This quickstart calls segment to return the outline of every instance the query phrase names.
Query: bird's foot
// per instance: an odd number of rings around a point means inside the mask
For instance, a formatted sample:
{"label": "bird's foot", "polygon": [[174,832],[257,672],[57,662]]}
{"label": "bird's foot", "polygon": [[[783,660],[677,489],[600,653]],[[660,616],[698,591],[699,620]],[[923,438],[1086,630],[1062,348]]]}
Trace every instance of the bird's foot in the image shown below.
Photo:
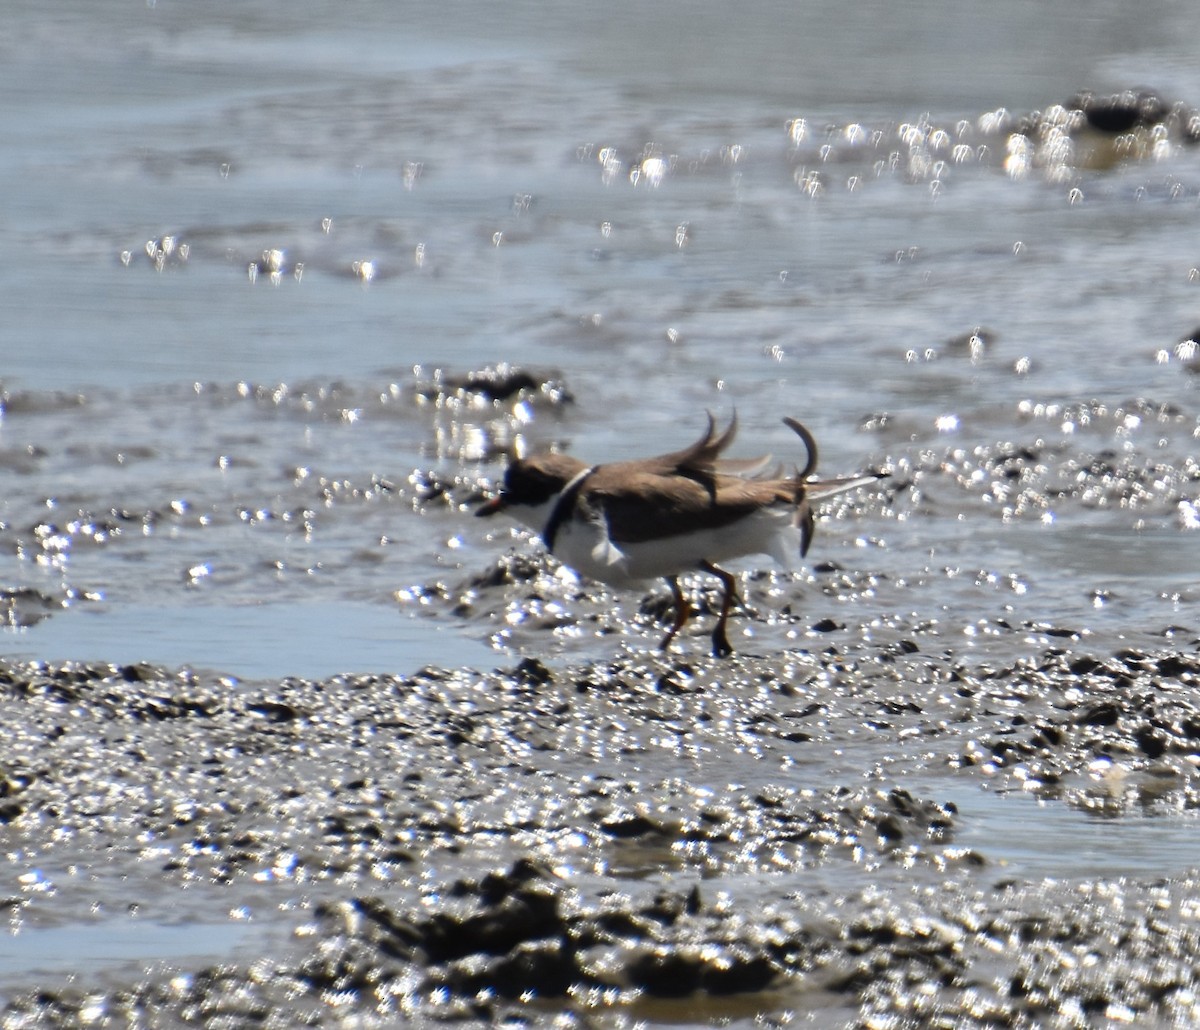
{"label": "bird's foot", "polygon": [[719,658],[725,658],[729,657],[734,653],[734,649],[729,642],[724,624],[722,623],[717,626],[712,635],[713,649],[713,656]]}

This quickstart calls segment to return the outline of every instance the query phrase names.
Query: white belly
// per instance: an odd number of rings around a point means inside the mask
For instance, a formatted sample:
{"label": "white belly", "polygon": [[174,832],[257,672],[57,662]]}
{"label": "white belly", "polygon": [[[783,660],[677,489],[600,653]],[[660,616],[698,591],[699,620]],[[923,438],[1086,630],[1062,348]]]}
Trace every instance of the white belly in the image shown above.
{"label": "white belly", "polygon": [[560,528],[555,541],[554,555],[583,576],[616,586],[625,586],[696,569],[704,561],[716,563],[750,555],[767,554],[786,567],[792,567],[800,556],[801,532],[793,523],[793,510],[788,506],[780,505],[762,510],[733,524],[641,543],[617,545],[609,540],[603,523],[571,519]]}

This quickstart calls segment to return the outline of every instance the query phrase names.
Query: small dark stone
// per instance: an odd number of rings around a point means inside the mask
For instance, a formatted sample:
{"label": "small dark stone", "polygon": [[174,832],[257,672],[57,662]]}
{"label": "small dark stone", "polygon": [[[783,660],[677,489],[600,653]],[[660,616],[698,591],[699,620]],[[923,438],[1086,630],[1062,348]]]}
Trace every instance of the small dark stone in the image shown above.
{"label": "small dark stone", "polygon": [[1059,728],[1048,724],[1038,724],[1030,741],[1036,746],[1043,747],[1056,747],[1061,745],[1063,741],[1063,734]]}
{"label": "small dark stone", "polygon": [[291,706],[282,702],[261,701],[247,705],[247,711],[266,718],[272,722],[279,723],[294,721],[298,716],[297,711]]}
{"label": "small dark stone", "polygon": [[632,816],[627,818],[603,823],[600,828],[610,836],[622,839],[642,836],[656,830],[657,826],[648,819],[642,816]]}
{"label": "small dark stone", "polygon": [[880,819],[876,824],[876,829],[880,838],[887,843],[899,842],[904,836],[903,830],[899,822],[895,817],[889,815]]}
{"label": "small dark stone", "polygon": [[541,997],[555,998],[565,996],[573,985],[582,978],[573,953],[560,941],[540,941],[521,945],[496,963],[494,971],[496,975],[495,990],[505,998],[517,998],[531,991]]}
{"label": "small dark stone", "polygon": [[769,959],[761,955],[747,955],[725,965],[711,966],[702,971],[701,986],[712,995],[727,995],[758,992],[767,989],[776,977],[776,971]]}
{"label": "small dark stone", "polygon": [[465,391],[479,393],[493,400],[503,400],[524,389],[536,389],[541,384],[530,373],[517,369],[489,369],[481,372],[471,373],[459,380],[458,384]]}
{"label": "small dark stone", "polygon": [[1120,718],[1121,713],[1119,708],[1112,702],[1104,701],[1091,706],[1077,718],[1077,722],[1087,725],[1102,726],[1111,726],[1116,725]]}
{"label": "small dark stone", "polygon": [[1197,667],[1194,663],[1181,654],[1170,654],[1156,660],[1155,666],[1159,674],[1168,677],[1177,677],[1188,672],[1195,672]]}
{"label": "small dark stone", "polygon": [[514,672],[515,677],[523,684],[532,685],[543,685],[553,682],[553,676],[549,669],[539,660],[535,658],[525,658],[519,663]]}
{"label": "small dark stone", "polygon": [[660,891],[654,898],[652,904],[642,910],[642,914],[656,920],[665,926],[670,926],[676,923],[686,910],[686,899],[682,896],[666,891]]}
{"label": "small dark stone", "polygon": [[521,886],[535,880],[545,879],[547,875],[546,871],[531,859],[521,858],[506,872],[493,872],[486,875],[480,884],[480,896],[485,903],[491,905],[497,904]]}
{"label": "small dark stone", "polygon": [[1139,747],[1145,755],[1153,759],[1159,758],[1167,751],[1168,743],[1167,736],[1160,731],[1148,726],[1143,726],[1134,734]]}
{"label": "small dark stone", "polygon": [[1105,96],[1097,96],[1089,92],[1080,93],[1073,101],[1074,105],[1081,109],[1089,125],[1097,131],[1112,134],[1126,133],[1137,127],[1147,127],[1162,121],[1169,114],[1170,106],[1153,90],[1126,90]]}
{"label": "small dark stone", "polygon": [[701,988],[701,962],[697,957],[676,952],[650,951],[640,955],[630,963],[627,972],[630,982],[655,997],[674,998],[686,997]]}

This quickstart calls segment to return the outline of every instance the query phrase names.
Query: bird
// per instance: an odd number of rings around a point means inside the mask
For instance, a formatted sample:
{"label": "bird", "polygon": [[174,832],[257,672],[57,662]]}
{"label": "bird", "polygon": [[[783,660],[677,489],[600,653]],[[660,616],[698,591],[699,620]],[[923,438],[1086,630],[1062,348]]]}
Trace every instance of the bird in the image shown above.
{"label": "bird", "polygon": [[727,629],[731,608],[738,599],[735,577],[717,563],[764,553],[788,568],[807,553],[814,533],[813,502],[878,481],[881,473],[818,481],[810,481],[818,462],[818,447],[810,431],[793,417],[782,420],[805,443],[806,464],[785,476],[769,457],[735,460],[721,457],[738,433],[736,412],[722,432],[709,412],[706,431],[691,446],[655,457],[591,465],[570,454],[546,452],[510,461],[498,492],[474,512],[482,518],[504,512],[538,534],[547,552],[583,576],[621,589],[642,584],[663,577],[672,591],[674,621],[659,647],[666,651],[694,613],[679,585],[679,574],[697,570],[716,576],[723,588],[720,611],[711,637],[714,657],[732,655]]}

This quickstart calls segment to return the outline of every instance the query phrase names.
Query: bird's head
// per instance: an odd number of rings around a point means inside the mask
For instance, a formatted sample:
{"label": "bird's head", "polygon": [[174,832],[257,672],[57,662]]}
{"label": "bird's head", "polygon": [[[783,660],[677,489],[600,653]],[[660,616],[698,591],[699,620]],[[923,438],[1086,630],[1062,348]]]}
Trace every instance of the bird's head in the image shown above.
{"label": "bird's head", "polygon": [[587,468],[586,464],[577,458],[562,454],[547,453],[515,460],[507,466],[499,492],[476,510],[476,516],[485,517],[504,512],[536,530],[541,529],[546,517],[568,483]]}

